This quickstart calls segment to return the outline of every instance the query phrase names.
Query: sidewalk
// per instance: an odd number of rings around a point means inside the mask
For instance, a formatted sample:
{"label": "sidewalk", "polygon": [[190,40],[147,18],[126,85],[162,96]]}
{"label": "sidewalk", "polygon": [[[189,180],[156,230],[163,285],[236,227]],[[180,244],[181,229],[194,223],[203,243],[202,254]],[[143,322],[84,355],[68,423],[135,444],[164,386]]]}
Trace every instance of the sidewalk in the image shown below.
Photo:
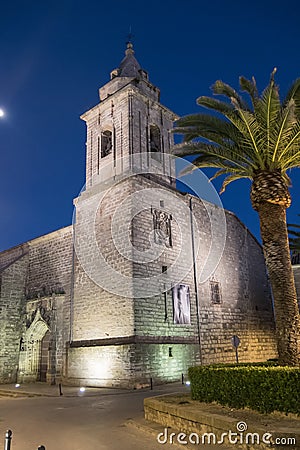
{"label": "sidewalk", "polygon": [[[30,383],[22,384],[18,387],[14,384],[0,384],[0,396],[11,397],[34,397],[38,396],[45,397],[60,397],[59,385],[50,385],[46,383],[40,382],[35,383]],[[62,395],[66,397],[71,397],[84,396],[86,397],[104,395],[120,394],[121,393],[129,392],[128,390],[124,390],[111,388],[99,388],[85,387],[83,392],[80,389],[80,387],[72,386],[68,386],[62,385],[61,388]]]}
{"label": "sidewalk", "polygon": [[[83,393],[80,389],[80,386],[74,386],[62,385],[61,390],[64,397],[78,397],[83,396],[87,397],[109,395],[115,395],[139,392],[148,392],[152,395],[175,392],[187,392],[187,387],[178,382],[154,386],[152,391],[148,388],[135,390],[125,389],[109,388],[85,387]],[[33,397],[37,396],[48,397],[60,397],[59,385],[50,385],[44,382],[37,382],[35,383],[28,383],[20,384],[18,388],[16,384],[0,384],[0,396],[11,397]]]}

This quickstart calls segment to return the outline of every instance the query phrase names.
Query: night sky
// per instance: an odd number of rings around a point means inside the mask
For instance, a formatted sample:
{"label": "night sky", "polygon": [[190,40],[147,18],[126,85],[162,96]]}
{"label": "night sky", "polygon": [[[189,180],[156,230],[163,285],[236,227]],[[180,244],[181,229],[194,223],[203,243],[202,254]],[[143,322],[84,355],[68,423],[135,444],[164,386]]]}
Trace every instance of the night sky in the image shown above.
{"label": "night sky", "polygon": [[[216,79],[221,79],[238,89],[238,75],[255,76],[260,91],[267,85],[271,71],[276,66],[278,70],[276,77],[283,96],[293,80],[300,76],[300,36],[299,19],[300,7],[297,1],[256,0],[251,2],[229,1],[174,0],[130,1],[51,1],[45,2],[28,0],[21,2],[2,2],[0,16],[0,107],[7,113],[0,121],[1,176],[0,181],[0,251],[71,224],[73,208],[72,202],[84,185],[85,165],[85,123],[79,119],[79,115],[98,103],[98,88],[109,81],[110,71],[118,66],[123,57],[130,25],[134,36],[133,41],[137,59],[143,68],[149,72],[150,81],[161,89],[161,102],[179,115],[202,111],[195,101],[199,95],[210,95],[210,87]],[[221,197],[224,207],[234,212],[259,239],[258,215],[251,207],[249,196],[250,181],[238,181],[229,186]],[[295,222],[300,211],[300,179],[298,170],[291,173],[293,203],[288,212],[288,221]],[[215,180],[214,184],[219,190],[221,181]]]}

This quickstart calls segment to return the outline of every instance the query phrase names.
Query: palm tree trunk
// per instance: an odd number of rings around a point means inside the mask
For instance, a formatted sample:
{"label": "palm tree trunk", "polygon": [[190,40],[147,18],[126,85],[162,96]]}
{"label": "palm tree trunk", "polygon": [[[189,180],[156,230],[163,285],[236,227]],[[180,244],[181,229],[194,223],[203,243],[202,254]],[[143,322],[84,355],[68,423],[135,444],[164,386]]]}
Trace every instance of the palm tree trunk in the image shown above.
{"label": "palm tree trunk", "polygon": [[260,226],[263,245],[263,249],[273,294],[275,314],[276,331],[279,361],[280,365],[289,365],[293,366],[300,365],[300,320],[293,272],[290,257],[286,219],[286,207],[262,201],[257,208],[260,220]]}

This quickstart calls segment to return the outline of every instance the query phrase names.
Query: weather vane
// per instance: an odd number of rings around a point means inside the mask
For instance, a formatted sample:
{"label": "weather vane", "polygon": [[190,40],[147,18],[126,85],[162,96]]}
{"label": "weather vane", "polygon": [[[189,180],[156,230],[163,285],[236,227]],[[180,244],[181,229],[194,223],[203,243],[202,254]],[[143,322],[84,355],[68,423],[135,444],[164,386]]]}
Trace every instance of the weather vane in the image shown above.
{"label": "weather vane", "polygon": [[131,43],[134,37],[134,35],[132,33],[132,28],[130,24],[129,29],[129,34],[127,35],[128,41],[128,43]]}

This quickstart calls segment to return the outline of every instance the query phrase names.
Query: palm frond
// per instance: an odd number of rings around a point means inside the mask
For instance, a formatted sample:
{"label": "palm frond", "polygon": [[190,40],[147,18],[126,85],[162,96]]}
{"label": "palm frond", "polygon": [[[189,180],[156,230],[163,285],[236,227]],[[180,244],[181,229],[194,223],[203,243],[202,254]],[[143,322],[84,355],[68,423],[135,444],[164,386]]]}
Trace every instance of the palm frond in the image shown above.
{"label": "palm frond", "polygon": [[242,76],[240,76],[239,80],[240,86],[242,91],[247,92],[250,96],[252,101],[252,105],[254,106],[258,98],[258,92],[256,84],[256,81],[254,77],[252,77],[252,80],[249,80]]}
{"label": "palm frond", "polygon": [[205,114],[198,114],[191,116],[186,116],[178,120],[174,129],[173,132],[184,135],[184,140],[187,142],[197,137],[201,137],[221,145],[228,142],[234,143],[239,141],[242,136],[234,125],[228,121],[217,117]]}
{"label": "palm frond", "polygon": [[293,128],[297,123],[297,120],[295,114],[295,103],[292,98],[287,105],[282,111],[279,119],[277,123],[274,128],[277,132],[277,137],[274,148],[272,158],[272,162],[275,162],[278,156],[280,146],[284,148],[287,144],[290,136],[292,132]]}
{"label": "palm frond", "polygon": [[221,169],[216,172],[215,173],[209,180],[210,181],[212,181],[218,177],[228,173],[228,169],[224,169],[226,168],[222,169]]}
{"label": "palm frond", "polygon": [[224,168],[220,170],[226,170],[225,165],[219,162],[214,155],[210,155],[206,154],[207,155],[202,155],[200,156],[194,160],[183,169],[179,172],[178,176],[181,177],[190,173],[197,169],[206,168],[219,168],[222,166]]}
{"label": "palm frond", "polygon": [[300,232],[295,231],[293,230],[289,230],[289,234],[291,234],[291,235],[296,237],[299,238],[300,238]]}
{"label": "palm frond", "polygon": [[283,170],[293,169],[296,168],[300,168],[300,163],[299,159],[295,160],[288,160],[286,165],[282,165]]}
{"label": "palm frond", "polygon": [[240,107],[245,109],[249,109],[249,107],[242,97],[235,91],[232,87],[220,80],[217,80],[212,86],[211,88],[214,94],[217,95],[222,95],[228,97],[231,101],[232,97],[238,103]]}
{"label": "palm frond", "polygon": [[[237,148],[233,147],[221,147],[208,144],[202,142],[192,143],[197,146],[197,148],[199,155],[193,162],[197,167],[211,167],[222,168],[226,169],[230,172],[234,171],[236,174],[238,170],[244,174],[246,170],[248,174],[252,174],[255,169],[255,167]],[[186,143],[186,150],[188,153],[188,148],[190,145],[190,143]],[[182,143],[181,146],[185,146]]]}
{"label": "palm frond", "polygon": [[300,78],[299,78],[294,81],[287,94],[283,102],[283,107],[286,107],[290,100],[294,98],[295,104],[295,112],[299,119],[300,115]]}
{"label": "palm frond", "polygon": [[227,175],[234,178],[229,178],[228,183],[240,177],[251,177],[260,172],[269,171],[271,176],[274,171],[279,172],[287,186],[291,184],[286,172],[289,168],[300,167],[300,112],[297,116],[297,101],[300,106],[300,77],[293,85],[287,96],[284,104],[280,104],[279,89],[274,80],[275,68],[271,74],[269,83],[260,96],[257,89],[255,79],[249,80],[244,77],[240,77],[240,89],[249,94],[252,102],[252,109],[234,89],[219,79],[212,87],[214,94],[226,96],[225,102],[204,96],[197,99],[199,105],[210,109],[214,112],[221,114],[221,117],[210,114],[203,114],[188,116],[179,120],[174,131],[183,135],[184,142],[174,148],[173,153],[179,155],[199,155],[193,163],[199,167],[212,167],[221,169],[214,176]]}
{"label": "palm frond", "polygon": [[[291,228],[299,228],[300,230],[300,225],[298,224],[288,224],[288,227]],[[299,234],[299,238],[300,236],[300,232],[292,231],[294,232],[298,234]]]}
{"label": "palm frond", "polygon": [[226,188],[230,183],[239,179],[245,178],[249,178],[252,179],[249,176],[240,174],[235,174],[237,175],[231,175],[225,178],[222,185],[220,192],[221,193],[225,192]]}
{"label": "palm frond", "polygon": [[251,145],[255,153],[253,160],[257,160],[260,166],[264,169],[264,164],[262,156],[260,151],[264,144],[260,145],[260,139],[264,137],[253,113],[250,112],[239,107],[239,106],[233,99],[233,103],[235,104],[239,117],[231,115],[230,119],[238,129],[244,137],[244,141]]}
{"label": "palm frond", "polygon": [[[180,156],[197,155],[202,151],[203,145],[206,145],[202,142],[182,142],[182,143],[174,145],[172,149],[172,153],[176,156]],[[213,147],[213,145],[210,146]]]}
{"label": "palm frond", "polygon": [[254,106],[254,110],[255,116],[261,127],[266,141],[264,145],[266,146],[266,151],[270,152],[276,138],[273,133],[274,125],[278,119],[279,114],[280,116],[281,107],[278,86],[274,82],[274,76],[272,76],[273,72],[272,72],[269,84],[263,92],[261,96]]}
{"label": "palm frond", "polygon": [[278,155],[278,161],[284,160],[290,157],[290,153],[292,152],[292,155],[299,153],[300,145],[300,122],[296,122],[288,136],[289,140],[281,150]]}
{"label": "palm frond", "polygon": [[226,114],[230,114],[234,109],[232,105],[228,103],[221,101],[220,100],[205,96],[199,96],[196,101],[199,106],[202,106],[206,108],[211,109],[220,113],[226,116]]}

